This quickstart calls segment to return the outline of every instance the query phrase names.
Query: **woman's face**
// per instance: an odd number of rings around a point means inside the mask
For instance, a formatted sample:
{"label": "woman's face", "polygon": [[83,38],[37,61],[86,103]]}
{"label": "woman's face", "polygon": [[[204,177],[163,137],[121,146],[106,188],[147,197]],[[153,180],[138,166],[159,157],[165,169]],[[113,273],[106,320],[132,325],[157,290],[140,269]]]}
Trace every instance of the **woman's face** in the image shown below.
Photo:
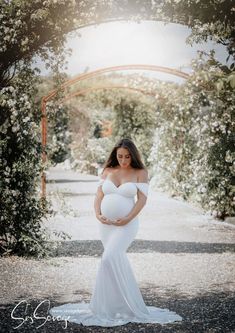
{"label": "woman's face", "polygon": [[123,168],[128,168],[131,164],[131,156],[128,149],[124,148],[123,149],[122,147],[117,149],[117,159],[119,163],[119,165]]}

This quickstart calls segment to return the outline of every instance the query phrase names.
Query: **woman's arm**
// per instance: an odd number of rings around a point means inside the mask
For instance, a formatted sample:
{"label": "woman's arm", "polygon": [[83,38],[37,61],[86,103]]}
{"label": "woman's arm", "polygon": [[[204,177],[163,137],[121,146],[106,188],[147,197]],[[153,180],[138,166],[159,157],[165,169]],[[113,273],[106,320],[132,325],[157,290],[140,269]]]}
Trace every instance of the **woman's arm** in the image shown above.
{"label": "woman's arm", "polygon": [[101,202],[104,196],[103,191],[102,191],[100,186],[99,186],[96,193],[94,202],[94,206],[96,217],[98,218],[99,215],[101,215],[101,209],[100,211]]}
{"label": "woman's arm", "polygon": [[[96,217],[101,223],[108,224],[112,224],[108,219],[101,214],[101,208],[100,210],[101,204],[101,202],[104,196],[104,194],[101,188],[101,186],[99,186],[96,193],[94,203],[94,208]],[[102,174],[101,179],[105,179],[108,173],[108,170],[107,172],[106,168]]]}
{"label": "woman's arm", "polygon": [[[137,200],[133,208],[129,214],[125,217],[117,220],[117,222],[113,225],[121,226],[119,225],[124,225],[128,223],[137,216],[142,209],[145,205],[147,200],[147,198],[143,193],[138,190],[137,195]],[[148,174],[147,170],[143,169],[141,169],[139,173],[138,180],[138,182],[148,183]]]}

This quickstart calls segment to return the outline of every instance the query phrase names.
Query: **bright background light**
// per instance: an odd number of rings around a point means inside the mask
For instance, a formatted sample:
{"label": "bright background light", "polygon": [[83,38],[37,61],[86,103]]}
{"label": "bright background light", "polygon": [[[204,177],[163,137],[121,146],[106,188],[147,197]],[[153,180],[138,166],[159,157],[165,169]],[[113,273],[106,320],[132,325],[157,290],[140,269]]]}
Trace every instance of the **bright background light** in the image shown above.
{"label": "bright background light", "polygon": [[[190,45],[186,44],[186,39],[190,33],[190,29],[184,26],[177,24],[164,24],[163,22],[147,21],[142,21],[141,23],[121,21],[122,22],[115,22],[105,23],[94,26],[87,26],[76,31],[79,33],[69,33],[66,46],[73,50],[72,56],[68,58],[68,68],[66,72],[71,75],[75,75],[84,72],[85,70],[90,71],[100,68],[120,65],[135,64],[146,64],[170,67],[190,72],[190,61],[197,56],[197,50],[206,50],[215,49],[216,53],[216,58],[224,64],[227,56],[226,49],[224,46],[216,44],[210,41],[206,43]],[[146,72],[145,75],[157,77],[165,80],[170,79],[181,83],[182,79],[171,76],[167,74]],[[39,64],[44,74],[47,72],[43,69],[43,64]]]}

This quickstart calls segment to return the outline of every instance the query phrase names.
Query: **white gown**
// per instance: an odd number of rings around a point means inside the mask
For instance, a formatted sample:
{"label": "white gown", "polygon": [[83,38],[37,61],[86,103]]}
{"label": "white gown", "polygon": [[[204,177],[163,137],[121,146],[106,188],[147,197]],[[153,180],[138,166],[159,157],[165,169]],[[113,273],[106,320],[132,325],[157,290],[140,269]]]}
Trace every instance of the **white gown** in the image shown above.
{"label": "white gown", "polygon": [[[159,308],[152,306],[146,306],[143,299],[133,273],[127,256],[126,251],[136,236],[139,226],[139,219],[136,217],[124,226],[118,226],[98,223],[102,243],[104,247],[104,251],[99,265],[96,279],[90,303],[81,302],[79,303],[69,303],[49,309],[50,314],[56,317],[65,318],[69,321],[86,326],[98,326],[109,327],[127,324],[128,322],[143,323],[158,323],[163,324],[182,320],[181,316],[165,308]],[[101,213],[108,218],[112,220],[126,216],[134,206],[135,202],[135,197],[138,189],[147,196],[148,192],[148,183],[142,183],[126,182],[118,187],[110,180],[106,179],[100,181],[98,185],[102,185],[102,190],[104,194],[101,204]]]}

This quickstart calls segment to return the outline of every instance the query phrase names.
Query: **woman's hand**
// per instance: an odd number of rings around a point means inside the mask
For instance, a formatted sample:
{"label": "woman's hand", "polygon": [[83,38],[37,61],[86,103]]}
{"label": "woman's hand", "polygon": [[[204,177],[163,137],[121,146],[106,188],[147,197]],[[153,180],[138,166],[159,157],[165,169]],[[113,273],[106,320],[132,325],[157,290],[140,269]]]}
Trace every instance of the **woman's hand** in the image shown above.
{"label": "woman's hand", "polygon": [[125,217],[117,219],[115,223],[114,224],[114,225],[121,226],[125,225],[130,222],[130,219],[128,217]]}
{"label": "woman's hand", "polygon": [[98,220],[102,223],[107,224],[113,224],[112,221],[107,218],[101,214],[100,214],[96,216]]}

